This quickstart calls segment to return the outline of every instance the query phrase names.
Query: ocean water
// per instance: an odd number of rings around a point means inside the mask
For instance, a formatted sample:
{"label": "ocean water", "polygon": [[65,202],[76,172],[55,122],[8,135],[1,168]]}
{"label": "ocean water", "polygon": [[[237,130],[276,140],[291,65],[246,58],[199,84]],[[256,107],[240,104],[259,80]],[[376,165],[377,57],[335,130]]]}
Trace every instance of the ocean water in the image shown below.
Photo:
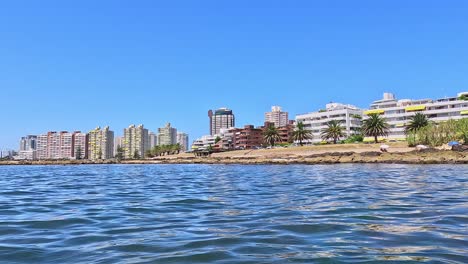
{"label": "ocean water", "polygon": [[60,166],[0,166],[0,263],[351,263],[468,263],[468,165],[377,165],[351,164],[347,165],[250,165],[104,165]]}

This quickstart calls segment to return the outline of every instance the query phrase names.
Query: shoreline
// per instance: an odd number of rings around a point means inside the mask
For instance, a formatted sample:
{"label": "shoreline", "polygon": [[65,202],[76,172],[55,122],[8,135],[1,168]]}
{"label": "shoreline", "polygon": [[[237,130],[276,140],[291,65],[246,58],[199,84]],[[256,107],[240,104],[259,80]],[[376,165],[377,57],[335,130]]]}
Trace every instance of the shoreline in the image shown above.
{"label": "shoreline", "polygon": [[149,159],[131,160],[100,160],[96,161],[86,160],[53,160],[31,161],[0,161],[0,166],[31,165],[91,165],[120,164],[225,164],[254,165],[275,165],[302,164],[306,165],[329,164],[349,164],[370,163],[393,164],[468,164],[468,153],[446,150],[431,149],[420,151],[397,151],[384,153],[377,151],[333,151],[323,152],[317,151],[310,153],[305,152],[301,153],[293,153],[296,151],[283,151],[269,150],[264,153],[261,151],[238,151],[219,153],[215,153],[208,157],[196,157],[192,154],[182,154],[171,156],[166,156]]}

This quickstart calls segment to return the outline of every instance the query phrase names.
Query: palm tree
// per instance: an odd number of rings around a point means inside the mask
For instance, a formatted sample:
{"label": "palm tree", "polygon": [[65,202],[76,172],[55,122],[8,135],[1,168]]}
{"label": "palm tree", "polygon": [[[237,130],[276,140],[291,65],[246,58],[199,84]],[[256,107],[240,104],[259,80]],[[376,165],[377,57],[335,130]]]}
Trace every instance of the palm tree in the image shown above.
{"label": "palm tree", "polygon": [[345,128],[341,126],[339,121],[335,120],[330,120],[332,121],[327,122],[327,128],[323,129],[322,133],[321,134],[322,139],[326,140],[331,139],[333,139],[333,143],[336,144],[338,139],[345,136],[344,129]]}
{"label": "palm tree", "polygon": [[273,125],[275,124],[271,124],[264,130],[263,135],[264,141],[271,145],[272,147],[276,144],[274,143],[281,140],[278,129]]}
{"label": "palm tree", "polygon": [[410,121],[408,125],[406,126],[405,131],[408,135],[409,132],[416,132],[422,128],[427,126],[429,123],[429,121],[425,114],[420,113],[416,113],[414,116],[410,117]]}
{"label": "palm tree", "polygon": [[367,119],[363,120],[362,130],[365,135],[374,137],[375,143],[378,143],[378,136],[387,136],[388,134],[389,129],[389,125],[385,120],[385,119],[381,117],[377,114],[369,114]]}
{"label": "palm tree", "polygon": [[299,143],[302,147],[303,145],[303,141],[307,140],[311,140],[313,137],[313,135],[311,131],[304,128],[304,124],[302,122],[298,122],[295,129],[292,134],[292,137],[294,141],[299,141]]}

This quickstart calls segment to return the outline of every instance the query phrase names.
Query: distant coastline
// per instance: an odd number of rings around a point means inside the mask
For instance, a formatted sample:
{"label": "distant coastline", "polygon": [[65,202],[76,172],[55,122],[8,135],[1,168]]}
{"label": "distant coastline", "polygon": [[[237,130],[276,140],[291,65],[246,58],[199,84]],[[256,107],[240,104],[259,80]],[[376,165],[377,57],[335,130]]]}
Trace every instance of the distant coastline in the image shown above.
{"label": "distant coastline", "polygon": [[389,152],[384,153],[380,152],[377,144],[351,144],[349,145],[338,145],[314,146],[274,149],[250,150],[246,150],[218,153],[214,153],[208,157],[195,157],[195,155],[188,153],[158,157],[150,159],[126,160],[119,161],[114,159],[108,160],[54,160],[32,161],[1,161],[0,165],[75,165],[98,164],[247,164],[327,164],[350,163],[382,163],[405,164],[468,164],[468,153],[454,151],[443,149],[429,149],[420,151],[397,144],[391,146]]}

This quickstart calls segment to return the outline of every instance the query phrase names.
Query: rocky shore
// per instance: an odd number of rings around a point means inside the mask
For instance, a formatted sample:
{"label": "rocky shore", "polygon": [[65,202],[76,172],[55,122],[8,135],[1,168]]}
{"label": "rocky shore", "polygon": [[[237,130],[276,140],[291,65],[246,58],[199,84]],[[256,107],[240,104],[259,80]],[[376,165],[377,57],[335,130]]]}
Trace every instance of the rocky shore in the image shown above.
{"label": "rocky shore", "polygon": [[379,163],[402,164],[468,164],[468,152],[462,152],[447,150],[430,149],[421,151],[412,150],[410,151],[399,151],[383,153],[378,151],[343,151],[312,153],[303,152],[297,153],[293,151],[286,152],[276,151],[269,151],[264,153],[238,152],[233,152],[229,154],[223,153],[214,154],[208,157],[196,157],[192,155],[185,154],[172,156],[159,157],[151,159],[133,160],[104,160],[100,161],[80,160],[42,161],[1,161],[0,165],[69,165],[92,164],[326,164],[349,163]]}

